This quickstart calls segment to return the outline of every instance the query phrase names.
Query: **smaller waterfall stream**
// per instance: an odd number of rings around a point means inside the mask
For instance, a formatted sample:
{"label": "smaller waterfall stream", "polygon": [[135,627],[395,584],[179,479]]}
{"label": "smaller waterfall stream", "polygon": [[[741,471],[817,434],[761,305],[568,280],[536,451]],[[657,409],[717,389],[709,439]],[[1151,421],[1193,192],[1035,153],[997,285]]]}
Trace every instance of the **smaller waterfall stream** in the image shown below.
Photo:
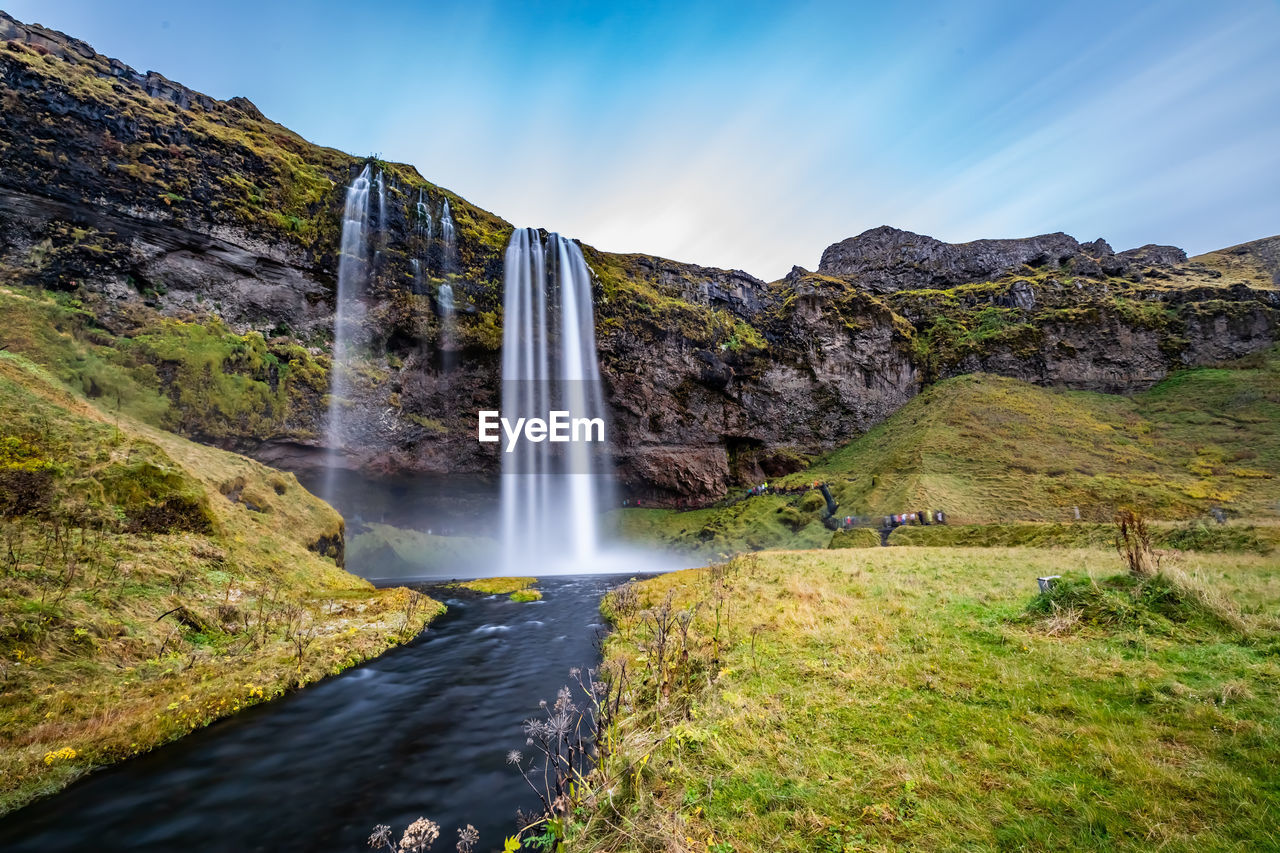
{"label": "smaller waterfall stream", "polygon": [[375,182],[377,190],[378,204],[378,221],[377,226],[380,233],[385,236],[387,219],[386,210],[386,194],[385,177],[383,172],[379,171],[376,176]]}
{"label": "smaller waterfall stream", "polygon": [[449,202],[446,198],[443,203],[440,216],[441,224],[441,235],[443,243],[442,272],[446,274],[457,272],[457,252],[455,227]]}
{"label": "smaller waterfall stream", "polygon": [[454,306],[454,295],[452,286],[446,281],[440,284],[437,295],[437,301],[441,325],[439,344],[443,372],[447,374],[452,371],[456,357]]}
{"label": "smaller waterfall stream", "polygon": [[420,189],[416,209],[417,220],[415,228],[420,233],[424,233],[428,240],[432,239],[434,235],[434,225],[424,194],[424,190]]}

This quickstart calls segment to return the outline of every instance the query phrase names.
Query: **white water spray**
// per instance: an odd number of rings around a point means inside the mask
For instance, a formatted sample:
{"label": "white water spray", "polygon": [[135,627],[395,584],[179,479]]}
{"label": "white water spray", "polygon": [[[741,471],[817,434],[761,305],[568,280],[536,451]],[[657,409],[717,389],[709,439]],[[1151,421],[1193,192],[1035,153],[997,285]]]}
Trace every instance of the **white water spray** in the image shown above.
{"label": "white water spray", "polygon": [[[596,352],[590,274],[578,244],[552,233],[544,244],[535,228],[515,230],[505,254],[502,415],[507,418],[546,418],[552,410],[568,411],[570,418],[602,418],[607,422]],[[564,444],[524,442],[502,457],[501,508],[505,571],[510,574],[526,573],[532,561],[555,570],[589,571],[596,567],[599,549],[598,515],[608,505],[609,461],[608,444],[575,441]]]}
{"label": "white water spray", "polygon": [[386,212],[386,191],[384,173],[380,170],[376,176],[375,182],[377,190],[378,202],[378,228],[385,242],[385,237],[387,221]]}
{"label": "white water spray", "polygon": [[451,213],[449,202],[446,198],[443,203],[440,216],[441,220],[441,234],[443,243],[442,272],[446,274],[457,272],[457,254],[455,228]]}
{"label": "white water spray", "polygon": [[348,428],[344,404],[350,395],[349,369],[353,343],[359,335],[365,312],[363,300],[367,281],[368,222],[370,184],[370,168],[366,165],[348,188],[344,208],[340,247],[334,326],[334,341],[330,374],[330,399],[326,429],[327,467],[325,498],[332,501],[334,494],[334,474],[339,456],[346,444]]}
{"label": "white water spray", "polygon": [[425,198],[423,189],[420,189],[416,207],[417,221],[415,226],[419,233],[424,233],[429,241],[434,235],[434,224]]}

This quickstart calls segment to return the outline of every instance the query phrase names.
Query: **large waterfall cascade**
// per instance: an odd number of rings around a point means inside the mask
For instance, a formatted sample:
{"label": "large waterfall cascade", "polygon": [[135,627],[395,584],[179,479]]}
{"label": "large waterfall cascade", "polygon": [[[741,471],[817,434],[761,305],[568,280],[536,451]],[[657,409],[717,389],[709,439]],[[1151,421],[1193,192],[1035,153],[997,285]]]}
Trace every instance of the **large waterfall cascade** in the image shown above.
{"label": "large waterfall cascade", "polygon": [[326,483],[325,499],[333,500],[333,473],[337,467],[337,459],[346,443],[348,426],[346,408],[350,392],[349,370],[353,344],[360,334],[365,312],[363,300],[367,284],[368,266],[369,195],[372,183],[370,166],[366,165],[348,187],[344,208],[340,247],[334,327],[334,341],[330,374],[330,397],[326,429],[327,465],[330,475]]}
{"label": "large waterfall cascade", "polygon": [[606,424],[603,442],[573,441],[561,444],[522,441],[510,452],[503,450],[500,504],[505,571],[518,575],[533,559],[554,569],[590,571],[599,553],[599,514],[609,503],[610,464],[607,418],[597,359],[590,274],[578,244],[552,233],[543,241],[536,229],[517,229],[513,234],[505,254],[501,410],[503,419],[546,418],[552,410],[567,411],[570,418],[599,418]]}

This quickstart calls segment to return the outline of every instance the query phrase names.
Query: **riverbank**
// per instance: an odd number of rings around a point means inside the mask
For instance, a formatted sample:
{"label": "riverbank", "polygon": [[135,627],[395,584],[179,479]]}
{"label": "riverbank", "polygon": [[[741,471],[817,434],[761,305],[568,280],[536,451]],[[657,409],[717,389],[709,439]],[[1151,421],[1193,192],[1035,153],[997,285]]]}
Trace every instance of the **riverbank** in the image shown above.
{"label": "riverbank", "polygon": [[0,819],[0,851],[19,853],[90,849],[98,853],[167,853],[171,851],[369,851],[367,840],[375,825],[389,825],[398,838],[407,825],[423,817],[439,823],[441,836],[434,849],[452,850],[459,831],[470,824],[480,833],[476,851],[499,850],[518,829],[517,812],[533,813],[539,801],[508,757],[511,750],[526,750],[525,720],[542,715],[538,700],[555,701],[558,686],[571,681],[570,669],[594,666],[601,595],[628,575],[543,577],[538,586],[545,597],[535,602],[511,601],[508,595],[448,592],[435,585],[424,590],[448,601],[449,608],[415,639],[353,669],[190,734],[169,745],[89,776],[56,795]]}
{"label": "riverbank", "polygon": [[343,670],[414,637],[443,607],[426,596],[404,589],[379,590],[340,568],[344,532],[341,517],[287,474],[151,427],[78,396],[23,358],[0,352],[0,732],[0,814],[59,790],[92,770],[153,749],[220,718]]}
{"label": "riverbank", "polygon": [[[1126,580],[1115,550],[901,547],[755,554],[722,566],[661,576],[633,586],[636,595],[605,599],[616,626],[605,652],[614,681],[625,662],[627,689],[607,786],[598,786],[588,820],[569,823],[570,850],[825,851],[911,849],[1184,850],[1271,848],[1280,836],[1280,815],[1273,809],[1280,786],[1280,666],[1276,657],[1280,581],[1273,558],[1245,553],[1165,556],[1207,596],[1158,581],[1136,585]],[[1056,597],[1037,596],[1037,578],[1071,571],[1096,581],[1067,582]],[[687,632],[678,615],[693,609]]]}

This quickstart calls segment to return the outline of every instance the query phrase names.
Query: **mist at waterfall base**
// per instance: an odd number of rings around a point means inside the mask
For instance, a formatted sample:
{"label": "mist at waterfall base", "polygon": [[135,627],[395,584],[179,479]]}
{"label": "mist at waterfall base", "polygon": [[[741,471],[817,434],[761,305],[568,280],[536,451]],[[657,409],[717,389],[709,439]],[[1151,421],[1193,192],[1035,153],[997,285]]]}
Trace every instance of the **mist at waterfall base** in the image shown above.
{"label": "mist at waterfall base", "polygon": [[[386,177],[366,164],[348,186],[344,207],[339,259],[330,394],[325,437],[326,463],[321,473],[298,472],[301,481],[340,511],[347,522],[346,567],[371,579],[398,579],[663,570],[673,567],[672,557],[614,544],[606,548],[601,515],[617,505],[608,441],[592,445],[525,444],[513,453],[502,453],[502,472],[497,485],[480,478],[459,476],[370,476],[343,465],[344,449],[361,439],[369,414],[353,401],[351,377],[367,346],[366,303],[370,282],[388,240],[388,204],[397,204],[398,190],[389,200]],[[553,409],[608,421],[596,354],[590,271],[577,244],[554,233],[544,238],[536,229],[516,229],[507,248],[504,276],[504,326],[501,403],[505,417],[546,417]],[[440,258],[434,293],[428,288],[426,256],[410,258],[415,293],[434,296],[440,321],[440,366],[446,382],[456,362],[455,308],[458,265],[457,231],[448,198],[442,200],[434,218],[429,197],[421,189],[412,207],[413,238],[420,247],[439,238]]]}

